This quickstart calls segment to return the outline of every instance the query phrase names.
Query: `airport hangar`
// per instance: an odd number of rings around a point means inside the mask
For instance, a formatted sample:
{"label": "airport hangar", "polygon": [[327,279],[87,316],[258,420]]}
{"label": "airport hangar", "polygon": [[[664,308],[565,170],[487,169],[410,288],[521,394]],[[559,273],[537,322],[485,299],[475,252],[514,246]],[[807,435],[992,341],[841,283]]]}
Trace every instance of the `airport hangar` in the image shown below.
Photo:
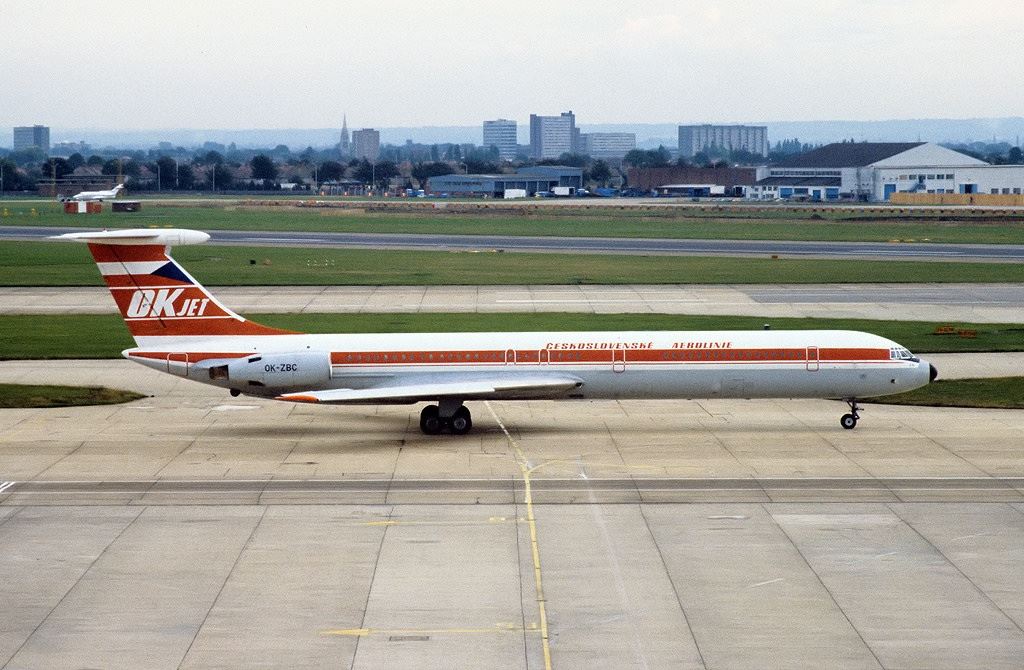
{"label": "airport hangar", "polygon": [[536,166],[520,168],[515,174],[456,174],[430,177],[428,190],[432,193],[447,193],[451,195],[503,197],[506,190],[525,190],[527,196],[532,196],[539,192],[547,192],[558,186],[579,188],[583,187],[582,169],[568,166]]}
{"label": "airport hangar", "polygon": [[939,194],[984,194],[1021,195],[1024,188],[1024,165],[993,165],[934,143],[844,142],[831,144],[787,159],[776,165],[758,169],[764,173],[748,191],[748,197],[769,200],[798,198],[824,201],[846,199],[878,202],[887,201],[896,193]]}

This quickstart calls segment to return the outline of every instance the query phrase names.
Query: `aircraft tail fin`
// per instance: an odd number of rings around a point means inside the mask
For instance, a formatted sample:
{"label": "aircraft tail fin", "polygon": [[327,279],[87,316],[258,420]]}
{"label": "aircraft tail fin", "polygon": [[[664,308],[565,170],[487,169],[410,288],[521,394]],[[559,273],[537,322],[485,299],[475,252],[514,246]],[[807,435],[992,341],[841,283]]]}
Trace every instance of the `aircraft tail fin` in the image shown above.
{"label": "aircraft tail fin", "polygon": [[130,332],[140,345],[140,338],[163,337],[198,337],[222,335],[242,336],[289,334],[293,332],[267,327],[247,320],[223,305],[169,255],[171,245],[197,244],[209,240],[209,235],[198,231],[178,229],[131,229],[98,232],[69,233],[53,238],[83,242],[87,244]]}

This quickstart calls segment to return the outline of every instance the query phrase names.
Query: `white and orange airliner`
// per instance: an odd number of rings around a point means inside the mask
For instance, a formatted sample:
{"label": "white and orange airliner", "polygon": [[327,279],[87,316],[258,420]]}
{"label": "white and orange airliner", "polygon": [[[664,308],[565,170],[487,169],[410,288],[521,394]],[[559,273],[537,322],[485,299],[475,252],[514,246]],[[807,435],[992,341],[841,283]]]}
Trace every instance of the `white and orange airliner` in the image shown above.
{"label": "white and orange airliner", "polygon": [[465,434],[472,428],[471,413],[463,403],[476,400],[561,399],[829,398],[846,400],[851,410],[841,417],[842,428],[853,429],[859,420],[857,398],[898,393],[926,385],[936,377],[936,369],[893,341],[865,332],[824,330],[558,332],[358,334],[304,334],[259,325],[240,316],[223,305],[169,255],[170,246],[206,242],[208,233],[182,229],[138,230],[69,233],[57,238],[86,242],[137,346],[123,351],[124,357],[155,369],[243,394],[286,401],[329,404],[390,404],[431,402],[419,415],[422,432]]}

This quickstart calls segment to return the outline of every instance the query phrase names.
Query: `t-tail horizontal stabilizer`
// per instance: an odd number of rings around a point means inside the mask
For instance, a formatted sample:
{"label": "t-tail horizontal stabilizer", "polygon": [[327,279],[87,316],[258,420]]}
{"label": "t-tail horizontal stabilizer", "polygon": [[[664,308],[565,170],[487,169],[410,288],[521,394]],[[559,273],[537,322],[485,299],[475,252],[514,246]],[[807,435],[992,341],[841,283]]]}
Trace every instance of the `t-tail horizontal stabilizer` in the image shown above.
{"label": "t-tail horizontal stabilizer", "polygon": [[111,245],[155,245],[174,246],[198,244],[204,243],[210,239],[210,235],[204,232],[184,229],[121,229],[96,232],[80,232],[64,234],[52,237],[52,239]]}

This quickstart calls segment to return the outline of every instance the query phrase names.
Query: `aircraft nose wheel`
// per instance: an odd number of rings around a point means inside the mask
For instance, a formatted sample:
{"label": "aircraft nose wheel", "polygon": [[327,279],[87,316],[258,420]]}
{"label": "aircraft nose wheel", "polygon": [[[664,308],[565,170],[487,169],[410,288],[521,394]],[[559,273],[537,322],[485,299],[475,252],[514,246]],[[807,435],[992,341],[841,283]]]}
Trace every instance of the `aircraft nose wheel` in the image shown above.
{"label": "aircraft nose wheel", "polygon": [[859,419],[859,409],[855,400],[848,400],[845,402],[850,406],[851,412],[843,415],[840,420],[841,425],[844,429],[851,430],[855,428]]}

